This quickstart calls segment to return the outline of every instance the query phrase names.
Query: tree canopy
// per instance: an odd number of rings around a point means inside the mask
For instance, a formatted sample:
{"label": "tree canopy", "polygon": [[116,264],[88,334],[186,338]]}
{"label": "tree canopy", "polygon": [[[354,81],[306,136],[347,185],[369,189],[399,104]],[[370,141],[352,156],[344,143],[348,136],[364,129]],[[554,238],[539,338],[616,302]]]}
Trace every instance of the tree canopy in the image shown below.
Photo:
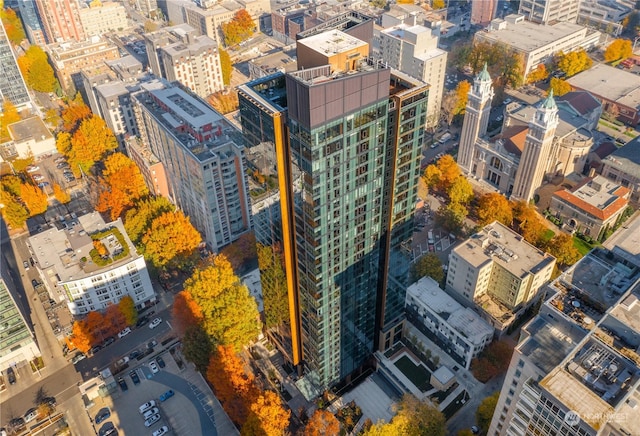
{"label": "tree canopy", "polygon": [[478,407],[476,414],[476,420],[480,429],[483,434],[487,434],[500,394],[500,390],[488,397],[484,398]]}
{"label": "tree canopy", "polygon": [[513,214],[511,206],[509,202],[505,196],[499,193],[489,193],[480,197],[476,212],[481,226],[484,226],[494,221],[498,221],[507,226],[511,226],[513,219]]}
{"label": "tree canopy", "polygon": [[160,268],[166,267],[169,263],[180,258],[191,255],[201,242],[201,235],[192,225],[189,218],[181,211],[174,212],[166,212],[155,218],[141,240],[141,248],[146,259],[150,261],[155,267]]}
{"label": "tree canopy", "polygon": [[556,78],[555,77],[550,79],[550,85],[549,89],[553,90],[555,96],[561,96],[567,93],[572,91],[571,85],[566,81],[562,79]]}
{"label": "tree canopy", "polygon": [[267,390],[258,396],[250,405],[251,414],[242,429],[241,434],[248,436],[284,436],[289,425],[290,410],[284,408],[280,397],[272,391]]}
{"label": "tree canopy", "polygon": [[226,86],[230,85],[233,68],[231,59],[229,53],[225,50],[219,48],[220,61],[221,67],[221,71],[224,85]]}
{"label": "tree canopy", "polygon": [[65,204],[69,202],[70,202],[71,198],[69,193],[57,183],[53,183],[53,190],[54,196],[61,204]]}
{"label": "tree canopy", "polygon": [[412,277],[416,280],[426,276],[433,278],[437,282],[441,282],[444,278],[444,273],[442,263],[438,256],[433,253],[429,253],[421,257],[412,265]]}
{"label": "tree canopy", "polygon": [[165,197],[150,197],[136,202],[135,206],[126,212],[124,222],[125,229],[129,237],[135,244],[139,243],[152,224],[154,219],[167,212],[174,212],[175,206],[168,201]]}
{"label": "tree canopy", "polygon": [[265,325],[268,329],[281,326],[281,325],[289,322],[289,308],[287,284],[285,271],[283,265],[283,259],[281,249],[279,244],[272,246],[265,246],[261,244],[257,244],[258,263],[260,272],[264,306],[265,320]]}
{"label": "tree canopy", "polygon": [[69,149],[65,154],[71,169],[76,176],[80,175],[80,170],[86,173],[109,152],[117,149],[117,142],[112,130],[108,127],[103,119],[95,115],[93,115],[88,118],[82,120],[78,128],[73,134],[70,139]]}
{"label": "tree canopy", "polygon": [[606,62],[613,62],[617,60],[629,58],[633,54],[632,49],[632,41],[625,39],[616,39],[611,42],[605,51],[603,56]]}
{"label": "tree canopy", "polygon": [[549,76],[549,72],[544,64],[540,64],[528,74],[526,79],[527,83],[535,83],[541,81],[545,79]]}
{"label": "tree canopy", "polygon": [[555,56],[557,68],[565,73],[570,77],[591,67],[593,62],[584,49],[577,50],[566,53],[560,52]]}
{"label": "tree canopy", "polygon": [[21,187],[21,197],[27,207],[30,216],[35,216],[45,212],[48,206],[48,196],[39,188],[29,183],[23,183]]}
{"label": "tree canopy", "polygon": [[327,410],[317,409],[309,419],[303,431],[303,436],[338,436],[340,433],[340,423],[336,417]]}
{"label": "tree canopy", "polygon": [[491,76],[500,86],[506,86],[517,87],[522,83],[524,71],[524,58],[522,54],[512,50],[508,47],[502,44],[493,44],[483,41],[479,41],[466,46],[458,46],[455,51],[454,61],[457,67],[461,68],[469,65],[475,73],[479,72],[483,67],[486,62]]}
{"label": "tree canopy", "polygon": [[558,233],[544,245],[544,249],[556,258],[558,263],[563,266],[567,266],[572,265],[582,257],[578,249],[574,246],[573,239],[570,235],[563,233]]}
{"label": "tree canopy", "polygon": [[99,212],[105,212],[110,211],[111,219],[114,220],[121,216],[123,211],[133,206],[134,202],[148,194],[148,190],[143,177],[137,165],[129,158],[121,153],[113,153],[104,160],[104,166],[100,184],[102,188],[96,208]]}
{"label": "tree canopy", "polygon": [[446,436],[446,421],[444,415],[436,408],[424,402],[420,401],[411,395],[406,394],[402,399],[398,405],[398,412],[389,423],[380,422],[372,426],[369,430],[365,432],[365,436],[393,436],[397,435],[410,436]]}
{"label": "tree canopy", "polygon": [[25,32],[20,19],[14,10],[10,8],[4,8],[0,10],[0,18],[4,27],[7,37],[11,43],[15,45],[19,45],[25,38]]}
{"label": "tree canopy", "polygon": [[7,99],[5,99],[2,105],[2,113],[0,113],[0,143],[10,139],[10,136],[7,127],[10,124],[20,121],[21,117],[15,106]]}
{"label": "tree canopy", "polygon": [[247,9],[240,9],[234,15],[233,19],[221,25],[221,30],[223,34],[225,44],[227,47],[236,45],[246,40],[252,36],[256,27],[254,21],[246,10]]}
{"label": "tree canopy", "polygon": [[59,86],[53,70],[51,66],[48,62],[47,54],[38,45],[32,45],[26,50],[25,54],[18,59],[18,64],[27,85],[35,91],[50,93],[55,91]]}

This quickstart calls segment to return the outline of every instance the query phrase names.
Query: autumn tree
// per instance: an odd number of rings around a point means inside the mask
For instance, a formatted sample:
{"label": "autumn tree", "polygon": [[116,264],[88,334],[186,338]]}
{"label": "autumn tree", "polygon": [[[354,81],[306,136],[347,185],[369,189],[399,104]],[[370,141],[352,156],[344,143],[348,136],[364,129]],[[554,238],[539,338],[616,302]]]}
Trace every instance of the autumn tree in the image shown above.
{"label": "autumn tree", "polygon": [[190,255],[197,247],[201,241],[201,236],[198,232],[192,225],[189,218],[181,211],[166,212],[154,219],[149,228],[141,239],[141,247],[146,259],[150,261],[155,267],[162,268],[166,266],[172,261],[177,258]]}
{"label": "autumn tree", "polygon": [[485,434],[487,433],[500,395],[500,390],[488,397],[484,398],[478,407],[476,411],[476,421],[482,433]]}
{"label": "autumn tree", "polygon": [[35,216],[45,212],[48,206],[48,197],[41,189],[28,183],[23,183],[21,187],[21,197],[27,207],[30,216]]}
{"label": "autumn tree", "polygon": [[220,61],[221,67],[221,71],[224,85],[226,86],[230,85],[232,73],[233,68],[231,59],[229,54],[225,49],[219,48]]}
{"label": "autumn tree", "polygon": [[473,432],[469,429],[467,428],[459,430],[456,434],[456,436],[473,436]]}
{"label": "autumn tree", "polygon": [[549,76],[549,72],[544,64],[540,64],[528,74],[526,79],[527,83],[535,83],[541,81],[545,79]]}
{"label": "autumn tree", "polygon": [[201,325],[197,324],[187,327],[182,338],[182,347],[185,357],[195,365],[199,372],[203,372],[207,369],[213,346],[211,339],[207,333],[203,329]]}
{"label": "autumn tree", "polygon": [[284,436],[289,423],[290,415],[290,411],[284,408],[280,397],[274,392],[268,390],[258,396],[256,400],[250,406],[251,414],[242,428],[241,435],[254,436],[262,435],[267,436]]}
{"label": "autumn tree", "polygon": [[202,319],[202,312],[200,308],[193,299],[190,293],[182,291],[175,296],[171,312],[174,326],[178,333],[184,335],[188,328],[199,325]]}
{"label": "autumn tree", "polygon": [[429,190],[436,189],[440,182],[440,177],[441,173],[437,165],[431,164],[427,166],[423,175],[423,180],[425,184]]}
{"label": "autumn tree", "polygon": [[20,196],[21,194],[22,183],[22,179],[15,175],[4,175],[0,180],[0,185],[2,192],[6,193],[11,196]]}
{"label": "autumn tree", "polygon": [[464,114],[468,99],[468,94],[471,86],[469,82],[465,80],[459,82],[455,90],[456,96],[456,106],[454,111],[456,115],[460,115]]}
{"label": "autumn tree", "polygon": [[309,420],[303,431],[303,436],[338,436],[340,433],[340,423],[336,417],[329,411],[321,409],[316,409],[316,410]]}
{"label": "autumn tree", "polygon": [[456,115],[456,110],[458,106],[458,97],[456,92],[453,90],[444,93],[441,104],[441,108],[447,124],[449,126],[451,125]]}
{"label": "autumn tree", "polygon": [[4,207],[0,209],[3,217],[9,226],[13,228],[19,228],[23,226],[26,222],[29,216],[29,213],[25,207],[12,197],[11,196],[9,201],[2,200]]}
{"label": "autumn tree", "polygon": [[97,311],[89,311],[85,319],[86,327],[91,334],[94,338],[97,343],[101,342],[105,340],[108,334],[108,325],[105,321],[103,314]]}
{"label": "autumn tree", "polygon": [[155,31],[158,30],[158,26],[154,21],[148,20],[144,22],[144,29],[145,33],[150,33]]}
{"label": "autumn tree", "polygon": [[412,279],[417,280],[423,277],[428,276],[432,278],[437,282],[441,282],[444,278],[444,273],[442,263],[438,256],[433,253],[429,253],[421,257],[411,266]]}
{"label": "autumn tree", "polygon": [[212,106],[216,110],[222,114],[227,114],[235,111],[239,108],[239,103],[237,91],[234,89],[226,91],[221,91],[213,94],[208,97],[208,101]]}
{"label": "autumn tree", "polygon": [[91,332],[88,328],[86,320],[78,320],[73,323],[71,343],[80,351],[85,354],[88,352],[95,340]]}
{"label": "autumn tree", "polygon": [[61,118],[58,109],[54,108],[51,108],[46,110],[44,118],[45,123],[47,123],[50,128],[54,129],[54,130],[58,128],[61,121]]}
{"label": "autumn tree", "polygon": [[445,0],[432,0],[432,4],[431,6],[433,10],[445,9]]}
{"label": "autumn tree", "polygon": [[480,225],[484,226],[494,221],[498,221],[507,226],[511,226],[513,219],[513,212],[510,204],[506,197],[499,193],[488,193],[479,198],[478,207],[476,211]]}
{"label": "autumn tree", "polygon": [[151,226],[154,220],[166,212],[174,212],[175,206],[168,201],[165,197],[158,197],[152,197],[145,199],[136,202],[135,206],[127,211],[124,220],[124,225],[128,235],[135,244],[138,244],[147,231]]}
{"label": "autumn tree", "polygon": [[475,378],[483,383],[507,370],[509,365],[513,349],[509,344],[503,341],[494,341],[476,358],[471,361],[471,370]]}
{"label": "autumn tree", "polygon": [[568,53],[560,52],[556,55],[556,65],[559,70],[563,71],[566,75],[570,77],[591,67],[593,62],[584,49],[579,49]]}
{"label": "autumn tree", "polygon": [[31,45],[25,52],[25,54],[18,59],[18,63],[26,83],[31,88],[36,91],[48,93],[55,91],[59,86],[51,66],[48,62],[47,54],[38,45]]}
{"label": "autumn tree", "polygon": [[549,89],[553,90],[555,96],[561,96],[567,93],[572,91],[572,86],[566,81],[555,77],[550,80],[550,85]]}
{"label": "autumn tree", "polygon": [[203,328],[217,345],[231,346],[238,351],[255,339],[260,331],[260,323],[255,299],[250,295],[247,288],[234,273],[228,260],[222,255],[217,255],[210,266],[202,270],[196,270],[190,278],[185,281],[184,290],[189,293],[197,305],[201,308],[203,317],[202,324]]}
{"label": "autumn tree", "polygon": [[65,204],[70,202],[71,198],[68,192],[58,184],[54,182],[53,187],[53,192],[54,196],[61,204]]}
{"label": "autumn tree", "polygon": [[135,306],[135,302],[131,297],[127,295],[120,299],[118,303],[118,308],[124,318],[126,325],[131,326],[136,324],[138,317],[138,312]]}
{"label": "autumn tree", "polygon": [[223,34],[225,44],[227,47],[235,45],[246,40],[251,37],[254,32],[256,27],[254,21],[246,10],[247,9],[241,9],[237,11],[232,19],[226,23],[221,24],[221,30]]}
{"label": "autumn tree", "polygon": [[13,45],[19,45],[25,38],[25,32],[20,19],[14,10],[10,8],[4,8],[0,10],[0,18],[4,27],[7,37]]}
{"label": "autumn tree", "polygon": [[21,120],[21,117],[15,106],[7,99],[5,99],[2,105],[2,113],[0,113],[0,142],[11,139],[7,128],[11,123],[12,124]]}
{"label": "autumn tree", "polygon": [[466,205],[472,200],[474,195],[472,186],[468,180],[463,176],[461,175],[454,179],[452,183],[449,187],[447,191],[448,196],[450,201],[464,205]]}
{"label": "autumn tree", "polygon": [[74,99],[69,101],[66,107],[62,111],[61,116],[63,123],[63,129],[68,132],[72,132],[77,128],[81,121],[85,120],[91,116],[91,110],[83,101],[80,93],[77,93]]}
{"label": "autumn tree", "polygon": [[102,213],[109,211],[112,220],[116,220],[122,213],[126,209],[132,206],[136,200],[140,199],[148,194],[148,190],[143,177],[137,165],[129,158],[123,154],[117,152],[108,156],[104,162],[104,168],[102,172],[101,183],[103,190],[100,195],[95,209]]}
{"label": "autumn tree", "polygon": [[253,231],[242,235],[237,240],[223,248],[220,253],[224,255],[231,264],[234,271],[239,271],[244,266],[255,259],[257,255],[256,252],[256,240]]}
{"label": "autumn tree", "polygon": [[437,408],[426,402],[422,402],[416,398],[409,394],[405,394],[397,407],[398,412],[389,423],[380,422],[372,426],[369,430],[365,432],[365,436],[379,436],[396,435],[419,436],[446,436],[446,421],[444,416]]}
{"label": "autumn tree", "polygon": [[280,245],[266,246],[258,243],[257,248],[258,262],[260,273],[264,306],[265,320],[265,325],[267,329],[278,327],[289,321],[289,309],[288,294],[286,276],[283,265],[283,257]]}
{"label": "autumn tree", "polygon": [[487,64],[490,75],[495,80],[498,85],[516,87],[522,83],[524,70],[524,59],[523,55],[502,44],[493,44],[483,41],[477,41],[468,46],[460,46],[455,49],[455,64],[460,68],[469,65],[476,74]]}
{"label": "autumn tree", "polygon": [[72,171],[77,177],[81,170],[86,173],[91,169],[96,162],[102,159],[105,154],[117,148],[117,142],[112,130],[108,127],[103,119],[96,115],[92,115],[81,122],[78,128],[73,134],[70,140],[70,147],[67,153],[65,153]]}
{"label": "autumn tree", "polygon": [[574,245],[572,237],[565,233],[558,233],[544,245],[544,249],[557,259],[558,263],[563,266],[567,266],[572,265],[582,257],[580,253]]}
{"label": "autumn tree", "polygon": [[[462,174],[453,156],[446,154],[437,161],[436,166],[438,170],[437,175],[437,184],[435,185],[436,189],[444,193],[448,193],[455,180],[461,176]],[[426,181],[428,186],[434,182],[432,180]]]}
{"label": "autumn tree", "polygon": [[105,310],[104,317],[104,321],[107,328],[107,334],[111,336],[115,335],[122,330],[128,325],[127,321],[124,315],[120,309],[119,305],[113,304],[109,304]]}
{"label": "autumn tree", "polygon": [[448,231],[454,233],[459,234],[463,227],[464,221],[468,214],[468,210],[462,205],[458,203],[452,202],[447,205],[442,205],[436,213],[435,218],[436,223]]}
{"label": "autumn tree", "polygon": [[603,55],[606,62],[613,62],[622,59],[628,58],[633,55],[632,46],[632,41],[625,39],[616,39],[610,43]]}
{"label": "autumn tree", "polygon": [[514,219],[518,222],[517,229],[526,241],[536,246],[540,245],[546,229],[544,222],[533,206],[528,203],[523,201],[518,201],[513,208]]}

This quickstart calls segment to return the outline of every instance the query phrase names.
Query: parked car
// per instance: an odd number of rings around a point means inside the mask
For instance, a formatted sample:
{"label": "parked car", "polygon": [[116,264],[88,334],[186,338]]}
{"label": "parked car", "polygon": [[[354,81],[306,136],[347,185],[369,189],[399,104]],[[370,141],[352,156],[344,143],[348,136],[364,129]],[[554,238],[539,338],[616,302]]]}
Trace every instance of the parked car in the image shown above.
{"label": "parked car", "polygon": [[103,346],[104,347],[110,345],[115,342],[115,338],[113,337],[109,337],[104,341]]}
{"label": "parked car", "polygon": [[24,419],[26,423],[27,423],[37,418],[38,414],[38,412],[37,408],[30,408],[24,415]]}
{"label": "parked car", "polygon": [[95,424],[99,424],[107,419],[111,416],[111,411],[107,408],[101,408],[95,417]]}
{"label": "parked car", "polygon": [[149,367],[152,373],[158,373],[159,370],[157,365],[156,362],[152,361],[149,362]]}
{"label": "parked car", "polygon": [[132,360],[137,358],[142,354],[138,351],[136,350],[132,352],[131,352],[129,356],[129,359]]}
{"label": "parked car", "polygon": [[99,345],[96,345],[90,349],[90,353],[93,354],[94,354],[101,350],[103,348]]}
{"label": "parked car", "polygon": [[160,395],[159,399],[162,403],[163,402],[174,396],[174,392],[173,390],[169,390]]}
{"label": "parked car", "polygon": [[135,371],[131,371],[129,374],[134,384],[134,385],[138,385],[140,383],[140,379],[136,371],[134,370]]}
{"label": "parked car", "polygon": [[44,189],[46,187],[50,185],[49,182],[42,182],[37,184],[40,189]]}
{"label": "parked car", "polygon": [[150,427],[154,424],[159,421],[161,417],[159,416],[161,415],[158,414],[154,415],[145,420],[145,423],[144,423],[146,427]]}
{"label": "parked car", "polygon": [[129,334],[131,331],[130,327],[126,327],[126,328],[122,330],[122,331],[118,333],[118,337],[121,338],[122,338]]}
{"label": "parked car", "polygon": [[55,163],[66,162],[66,158],[63,156],[61,156],[54,159],[54,161]]}
{"label": "parked car", "polygon": [[26,171],[29,173],[32,173],[39,170],[40,169],[39,166],[35,165],[30,165],[26,167]]}
{"label": "parked car", "polygon": [[63,161],[63,162],[58,163],[56,166],[56,168],[61,169],[65,169],[70,167],[70,165],[66,162]]}
{"label": "parked car", "polygon": [[156,402],[153,400],[150,401],[141,405],[139,408],[140,413],[142,414],[146,411],[152,408],[156,405]]}
{"label": "parked car", "polygon": [[164,361],[161,356],[157,356],[156,359],[157,362],[160,368],[165,368],[166,365]]}
{"label": "parked car", "polygon": [[148,318],[146,317],[140,317],[137,322],[136,325],[136,327],[140,327],[148,323]]}
{"label": "parked car", "polygon": [[159,318],[156,318],[149,324],[149,328],[152,329],[156,328],[158,326],[162,323],[162,319],[158,317]]}
{"label": "parked car", "polygon": [[16,379],[15,373],[13,369],[14,368],[9,367],[8,369],[7,367],[7,374],[8,380],[11,385],[15,384],[17,380]]}
{"label": "parked car", "polygon": [[32,279],[32,286],[35,288],[41,284],[35,279]]}
{"label": "parked car", "polygon": [[82,353],[78,353],[73,357],[72,361],[71,359],[72,364],[76,364],[80,361],[86,358],[86,355]]}
{"label": "parked car", "polygon": [[23,261],[23,266],[25,270],[29,270],[29,262],[27,261]]}
{"label": "parked car", "polygon": [[40,404],[47,404],[50,406],[55,408],[57,404],[55,397],[46,397],[41,400]]}
{"label": "parked car", "polygon": [[118,434],[117,430],[113,424],[112,422],[106,422],[99,430],[98,435],[101,436],[111,436],[116,435]]}
{"label": "parked car", "polygon": [[119,377],[118,379],[118,383],[120,387],[123,392],[128,390],[128,386],[125,381],[122,377]]}
{"label": "parked car", "polygon": [[44,181],[45,177],[40,174],[33,174],[32,177],[32,179],[36,182]]}
{"label": "parked car", "polygon": [[153,432],[152,436],[162,436],[166,434],[169,430],[167,426],[163,426],[157,430]]}
{"label": "parked car", "polygon": [[152,348],[153,348],[158,344],[156,340],[151,340],[153,341],[149,341],[147,345],[147,348],[151,349]]}
{"label": "parked car", "polygon": [[159,409],[158,407],[154,407],[148,410],[143,413],[143,419],[145,419],[145,420],[153,416],[154,415],[159,414]]}
{"label": "parked car", "polygon": [[25,421],[22,417],[18,417],[13,419],[9,421],[9,426],[12,430],[12,431],[17,433],[18,432],[22,430],[26,427]]}

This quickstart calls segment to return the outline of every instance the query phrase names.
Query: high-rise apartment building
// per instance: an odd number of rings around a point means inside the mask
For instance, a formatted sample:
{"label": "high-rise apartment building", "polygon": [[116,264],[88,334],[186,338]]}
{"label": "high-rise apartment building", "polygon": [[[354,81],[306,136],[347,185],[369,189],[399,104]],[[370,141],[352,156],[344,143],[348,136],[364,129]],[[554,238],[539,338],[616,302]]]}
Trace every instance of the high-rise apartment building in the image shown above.
{"label": "high-rise apartment building", "polygon": [[404,72],[430,85],[427,109],[427,126],[437,125],[440,119],[440,110],[444,87],[447,56],[447,52],[438,47],[438,35],[432,29],[419,25],[410,26],[405,24],[401,24],[392,28],[382,30],[379,35],[380,41],[380,57],[393,68]]}
{"label": "high-rise apartment building", "polygon": [[18,7],[20,11],[20,15],[22,20],[27,37],[32,45],[44,46],[47,42],[42,27],[35,2],[32,0],[18,0]]}
{"label": "high-rise apartment building", "polygon": [[419,175],[420,150],[426,119],[428,85],[369,57],[369,44],[338,30],[329,30],[297,41],[298,71],[265,77],[239,87],[241,118],[247,146],[271,145],[276,160],[280,202],[278,229],[270,234],[281,238],[289,294],[291,341],[289,354],[293,364],[305,369],[305,378],[321,389],[338,383],[365,368],[375,350],[389,347],[400,337],[409,263],[401,244],[411,236]]}
{"label": "high-rise apartment building", "polygon": [[47,43],[76,41],[79,42],[85,40],[85,34],[79,16],[79,5],[78,0],[34,0],[38,10]]}
{"label": "high-rise apartment building", "polygon": [[519,14],[524,15],[527,20],[537,23],[548,24],[563,21],[575,23],[578,17],[580,4],[580,0],[520,0]]}
{"label": "high-rise apartment building", "polygon": [[640,415],[637,408],[640,401],[640,282],[639,265],[633,263],[632,258],[624,258],[606,250],[595,249],[551,283],[547,289],[547,298],[536,317],[522,328],[520,340],[514,351],[488,432],[489,436],[560,435],[601,436],[636,435],[640,426]]}
{"label": "high-rise apartment building", "polygon": [[153,33],[145,35],[149,64],[154,74],[172,81],[178,81],[201,97],[205,98],[211,94],[224,88],[217,42],[207,36],[198,36],[196,29],[186,24],[182,24],[163,29]]}
{"label": "high-rise apartment building", "polygon": [[470,18],[471,24],[486,26],[494,19],[499,2],[496,0],[475,0],[471,2],[471,14]]}
{"label": "high-rise apartment building", "polygon": [[14,53],[2,22],[0,22],[0,101],[8,100],[19,109],[31,106],[31,100],[24,80],[21,73]]}
{"label": "high-rise apartment building", "polygon": [[121,31],[129,27],[129,23],[126,10],[123,5],[113,2],[92,2],[87,5],[83,5],[79,11],[79,17],[85,33],[88,38],[95,35],[99,36],[109,32]]}
{"label": "high-rise apartment building", "polygon": [[247,189],[243,143],[241,134],[233,125],[202,100],[176,84],[166,85],[156,82],[141,85],[141,91],[134,96],[134,107],[142,141],[164,165],[169,186],[170,199],[183,210],[197,230],[201,232],[210,249],[215,252],[234,241],[251,228],[251,219]]}

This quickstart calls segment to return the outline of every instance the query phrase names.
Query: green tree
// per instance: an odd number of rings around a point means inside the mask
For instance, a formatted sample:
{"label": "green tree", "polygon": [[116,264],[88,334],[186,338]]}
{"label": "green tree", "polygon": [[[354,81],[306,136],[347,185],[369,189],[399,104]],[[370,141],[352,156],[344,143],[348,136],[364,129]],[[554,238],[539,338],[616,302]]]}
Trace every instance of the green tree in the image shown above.
{"label": "green tree", "polygon": [[513,219],[513,212],[510,204],[506,197],[499,193],[489,193],[480,197],[476,212],[481,226],[484,226],[494,221],[498,221],[507,226],[511,226]]}
{"label": "green tree", "polygon": [[213,347],[210,337],[201,325],[188,326],[182,339],[183,348],[183,352],[186,358],[195,364],[198,371],[205,372],[208,366]]}
{"label": "green tree", "polygon": [[8,99],[5,99],[2,105],[2,113],[0,113],[0,142],[11,139],[8,131],[7,126],[13,123],[20,121],[21,117],[16,108]]}
{"label": "green tree", "polygon": [[398,411],[390,423],[386,423],[380,422],[372,426],[369,430],[365,432],[365,436],[393,436],[397,435],[410,436],[446,436],[446,421],[444,415],[436,408],[424,402],[422,402],[407,393],[402,399],[398,405]]}
{"label": "green tree", "polygon": [[15,45],[19,45],[25,38],[25,32],[20,19],[14,10],[10,8],[5,8],[0,10],[0,18],[5,29],[5,31],[10,42]]}
{"label": "green tree", "polygon": [[166,212],[154,219],[150,227],[142,238],[141,243],[141,248],[146,259],[150,261],[155,267],[160,268],[166,267],[169,263],[180,258],[191,255],[201,241],[201,236],[198,232],[192,225],[189,218],[184,215],[180,210],[173,212]]}
{"label": "green tree", "polygon": [[553,77],[550,82],[550,87],[553,91],[555,96],[561,96],[567,93],[572,91],[572,87],[567,81]]}
{"label": "green tree", "polygon": [[289,307],[286,277],[283,265],[283,259],[281,249],[279,245],[269,246],[265,246],[261,244],[257,244],[258,263],[260,272],[264,305],[265,325],[267,329],[278,327],[289,321]]}
{"label": "green tree", "polygon": [[203,317],[202,324],[204,330],[209,334],[216,345],[228,345],[239,351],[256,338],[260,331],[259,316],[255,299],[250,295],[248,290],[234,273],[228,260],[224,256],[220,255],[213,260],[212,265],[202,270],[196,270],[190,278],[185,281],[185,289],[201,309]]}
{"label": "green tree", "polygon": [[138,312],[135,306],[135,303],[131,297],[127,295],[122,298],[118,303],[118,308],[124,317],[126,324],[129,326],[135,325],[138,319]]}
{"label": "green tree", "polygon": [[29,87],[36,91],[49,93],[55,91],[59,86],[53,70],[51,66],[48,62],[47,54],[38,45],[31,45],[26,51],[19,62],[25,81]]}
{"label": "green tree", "polygon": [[483,399],[478,408],[476,412],[476,419],[477,423],[483,434],[486,434],[489,428],[500,394],[499,390],[492,395]]}
{"label": "green tree", "polygon": [[462,205],[458,203],[452,202],[445,206],[441,206],[438,210],[435,217],[437,225],[440,225],[448,231],[454,233],[459,233],[463,226],[464,220],[468,214],[468,210]]}
{"label": "green tree", "polygon": [[232,73],[233,68],[231,59],[229,54],[226,50],[219,48],[220,61],[221,67],[221,71],[224,85],[226,86],[230,85]]}
{"label": "green tree", "polygon": [[154,219],[167,212],[174,212],[175,206],[168,201],[165,197],[150,197],[138,201],[133,208],[126,212],[124,222],[125,229],[131,240],[137,245],[144,235],[151,226]]}
{"label": "green tree", "polygon": [[631,41],[626,39],[615,39],[607,48],[604,53],[604,58],[606,62],[611,62],[622,59],[625,59],[629,57],[633,54]]}
{"label": "green tree", "polygon": [[442,263],[438,256],[433,253],[428,253],[428,254],[419,258],[412,266],[411,270],[413,279],[417,280],[425,276],[428,276],[432,278],[437,282],[441,282],[444,278],[444,273]]}

